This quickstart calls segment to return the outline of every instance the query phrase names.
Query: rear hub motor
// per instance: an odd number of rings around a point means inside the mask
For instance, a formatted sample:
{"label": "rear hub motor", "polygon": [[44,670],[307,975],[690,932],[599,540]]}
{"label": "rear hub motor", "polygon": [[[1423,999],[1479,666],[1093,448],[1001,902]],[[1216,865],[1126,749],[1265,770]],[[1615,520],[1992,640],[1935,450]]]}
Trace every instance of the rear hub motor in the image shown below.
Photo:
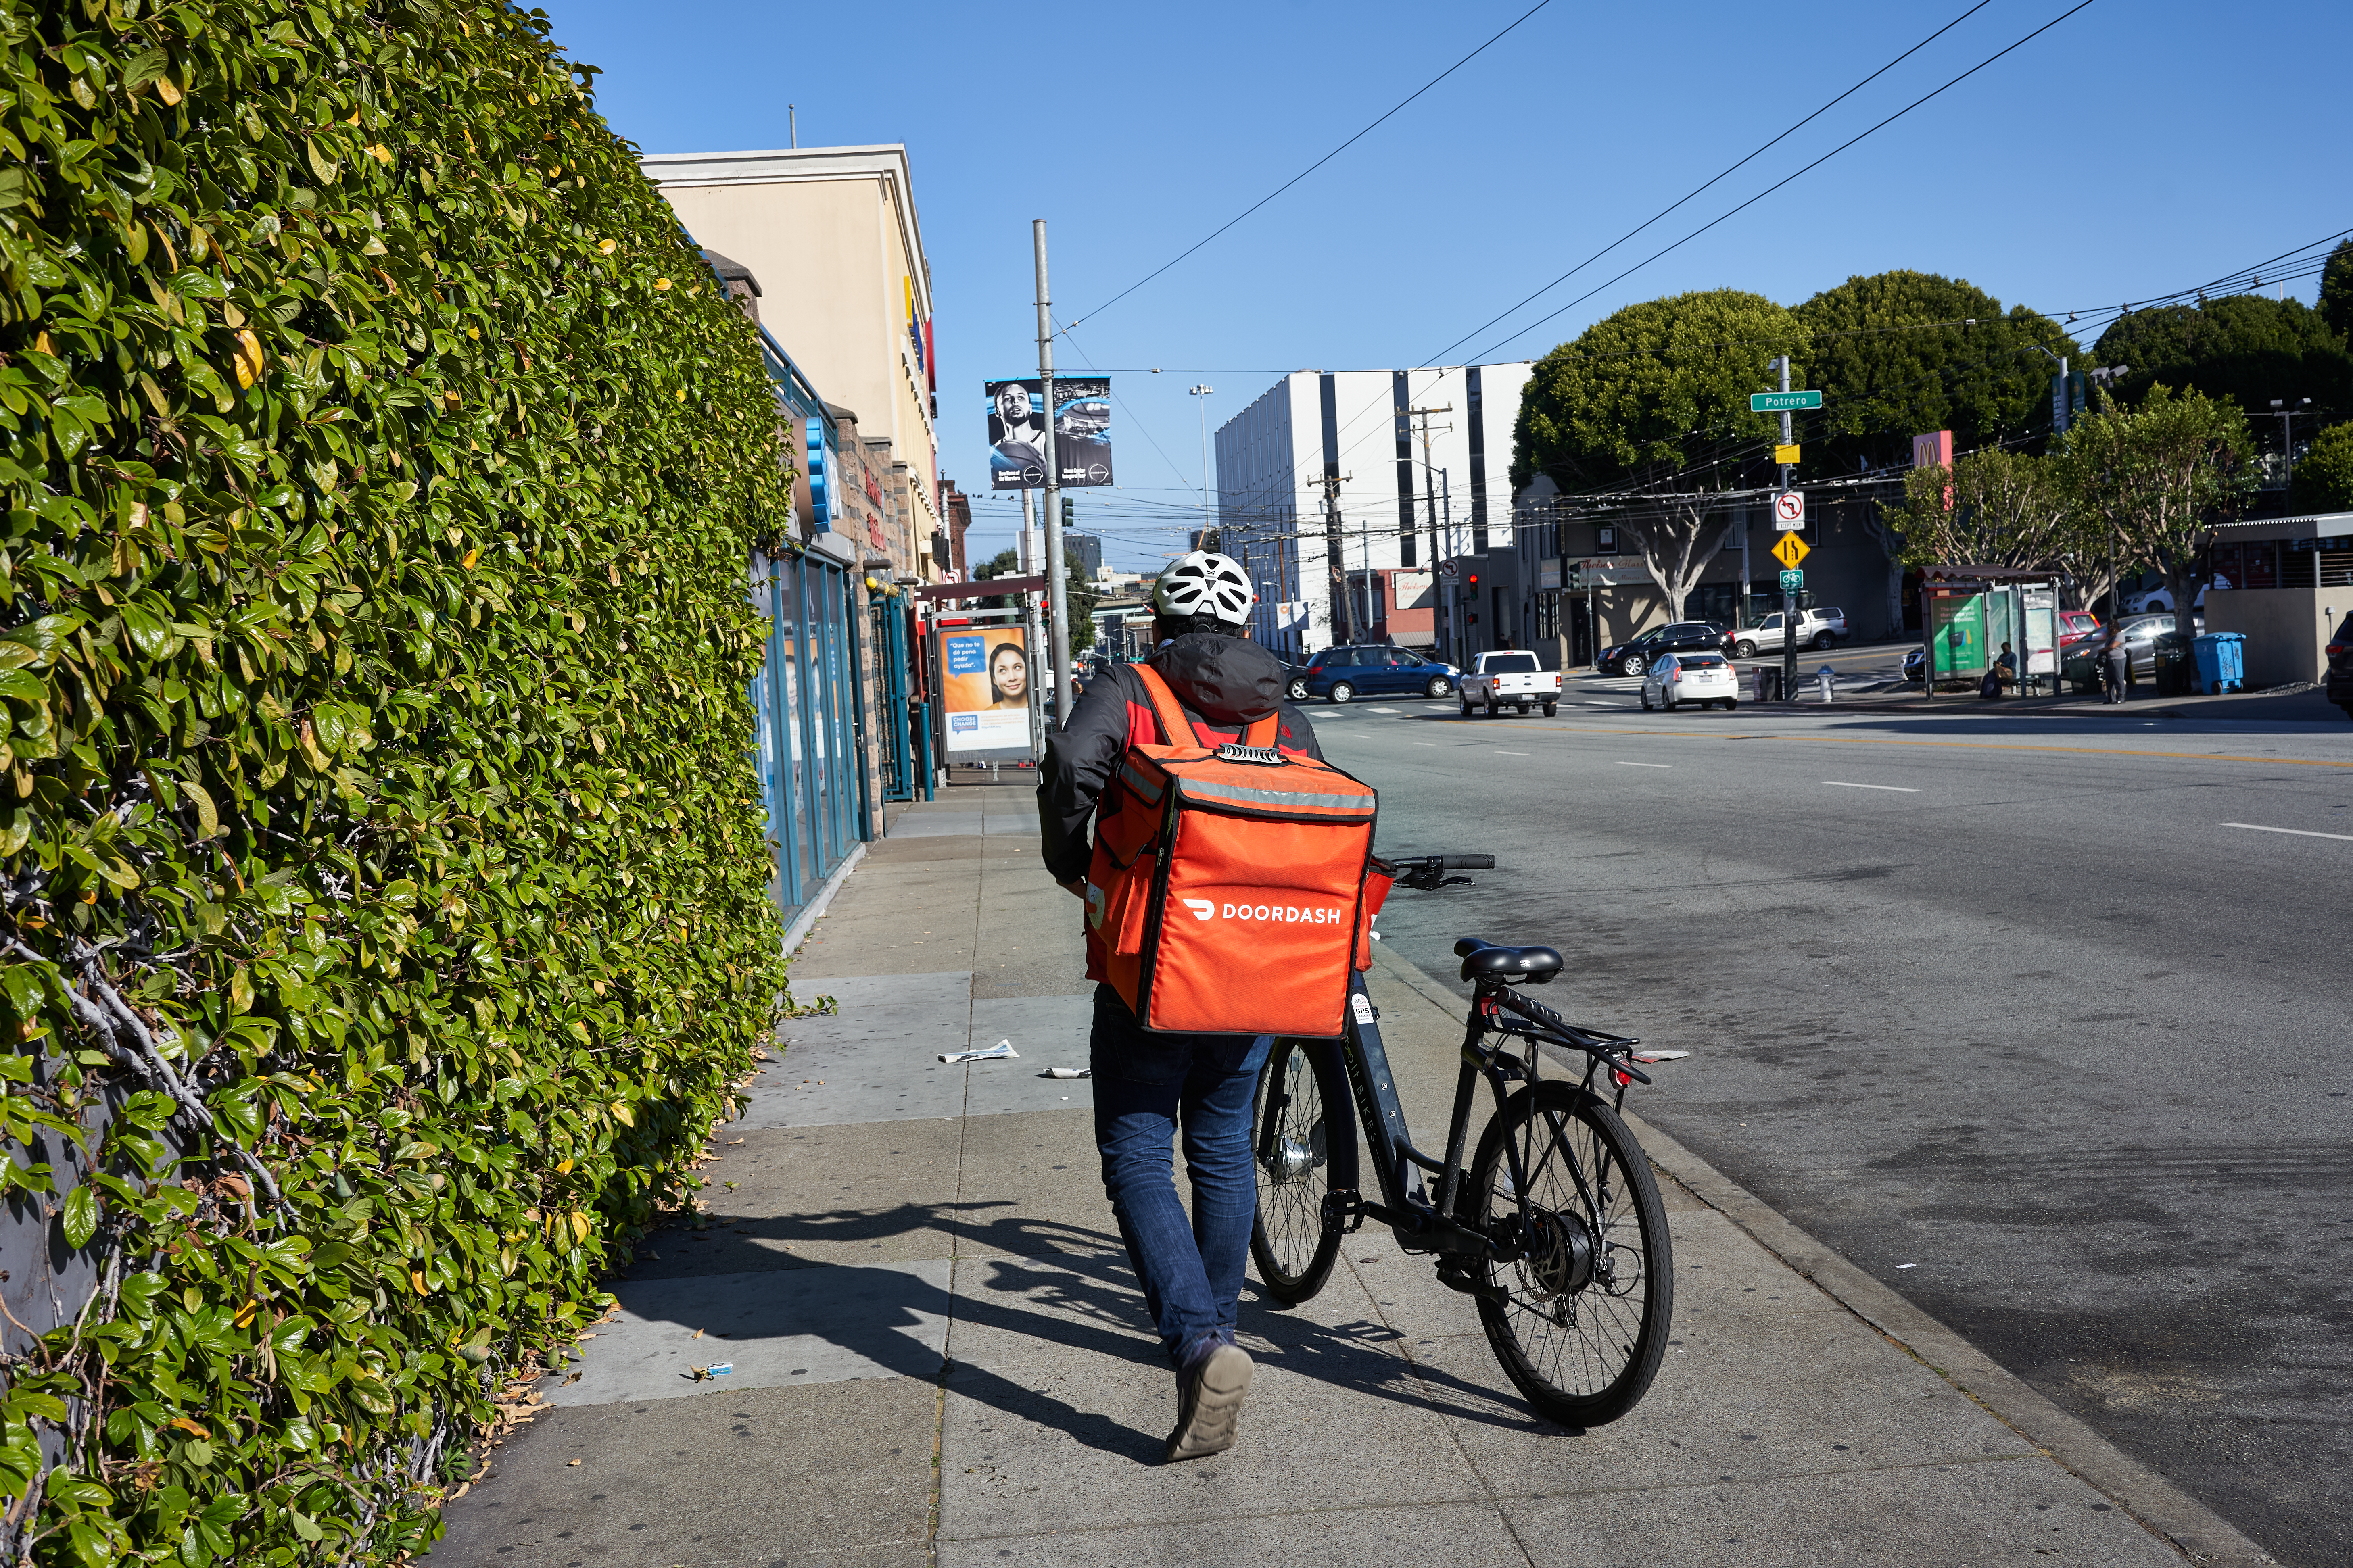
{"label": "rear hub motor", "polygon": [[1531,1215],[1525,1251],[1518,1267],[1526,1296],[1535,1302],[1557,1301],[1584,1289],[1593,1278],[1596,1250],[1591,1232],[1580,1217],[1572,1214],[1540,1211]]}

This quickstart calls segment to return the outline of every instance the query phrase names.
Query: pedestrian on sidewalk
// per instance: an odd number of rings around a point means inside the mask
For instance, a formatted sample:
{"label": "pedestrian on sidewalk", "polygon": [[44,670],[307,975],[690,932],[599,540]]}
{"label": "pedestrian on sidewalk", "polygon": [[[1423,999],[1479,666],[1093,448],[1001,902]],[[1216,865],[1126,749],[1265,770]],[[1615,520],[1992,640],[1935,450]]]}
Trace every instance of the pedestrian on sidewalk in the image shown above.
{"label": "pedestrian on sidewalk", "polygon": [[[1091,1056],[1096,1139],[1113,1212],[1163,1345],[1176,1371],[1180,1408],[1166,1450],[1170,1461],[1215,1454],[1231,1446],[1253,1363],[1234,1342],[1240,1293],[1256,1205],[1250,1121],[1256,1081],[1272,1038],[1146,1031],[1109,983],[1095,991]],[[1155,651],[1146,661],[1174,692],[1202,746],[1240,741],[1249,724],[1276,714],[1281,751],[1322,760],[1311,726],[1283,698],[1284,669],[1247,637],[1253,592],[1244,568],[1229,555],[1194,551],[1162,572],[1153,593]],[[1113,665],[1078,703],[1066,728],[1050,735],[1039,789],[1043,860],[1059,885],[1084,900],[1091,856],[1088,825],[1114,767],[1131,744],[1167,743],[1144,681],[1127,665]],[[1171,1141],[1181,1125],[1193,1202],[1189,1221],[1173,1184]],[[1088,976],[1106,980],[1102,939],[1088,931]],[[1237,973],[1231,983],[1247,987],[1262,977]]]}
{"label": "pedestrian on sidewalk", "polygon": [[2131,679],[2129,652],[2120,627],[2110,627],[2104,656],[2106,681],[2105,703],[2119,704],[2126,700]]}

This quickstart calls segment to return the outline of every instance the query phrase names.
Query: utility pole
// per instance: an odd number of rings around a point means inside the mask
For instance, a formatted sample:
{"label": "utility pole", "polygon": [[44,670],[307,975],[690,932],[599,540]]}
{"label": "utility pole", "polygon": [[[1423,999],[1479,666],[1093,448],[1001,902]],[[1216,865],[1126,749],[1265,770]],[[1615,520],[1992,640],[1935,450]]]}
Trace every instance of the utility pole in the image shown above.
{"label": "utility pole", "polygon": [[2301,406],[2292,409],[2287,407],[2284,399],[2270,399],[2270,407],[2283,422],[2283,483],[2292,480],[2293,468],[2293,419],[2307,411],[2312,401],[2309,397],[2301,400]]}
{"label": "utility pole", "polygon": [[1214,393],[1214,388],[1206,384],[1197,384],[1187,389],[1196,397],[1198,409],[1203,470],[1202,489],[1203,542],[1199,548],[1205,549],[1214,548],[1215,530],[1209,503],[1209,477],[1208,445],[1206,425],[1206,396]]}
{"label": "utility pole", "polygon": [[1345,546],[1336,499],[1343,479],[1338,476],[1327,476],[1321,481],[1324,489],[1327,563],[1334,603],[1333,623],[1342,635],[1335,640],[1343,645],[1355,642],[1353,615],[1345,561]]}
{"label": "utility pole", "polygon": [[1065,562],[1059,506],[1059,468],[1056,446],[1052,346],[1053,336],[1049,284],[1046,220],[1032,220],[1039,372],[1043,402],[1044,503],[1051,665],[1056,690],[1057,729],[1067,725],[1073,704]]}
{"label": "utility pole", "polygon": [[[1783,661],[1782,700],[1794,702],[1797,674],[1797,643],[1798,590],[1785,587],[1782,594],[1784,656]],[[1786,395],[1790,389],[1790,361],[1786,353],[1778,357],[1778,390]],[[1792,414],[1786,407],[1779,412],[1780,445],[1785,447],[1792,444]],[[1779,491],[1786,492],[1791,488],[1793,467],[1786,463],[1779,466]]]}
{"label": "utility pole", "polygon": [[[1431,522],[1433,554],[1440,549],[1435,489],[1435,476],[1431,462],[1431,430],[1430,420],[1431,416],[1451,412],[1451,405],[1409,408],[1409,417],[1419,424],[1425,480],[1425,510]],[[1440,433],[1451,432],[1451,426],[1440,426]]]}

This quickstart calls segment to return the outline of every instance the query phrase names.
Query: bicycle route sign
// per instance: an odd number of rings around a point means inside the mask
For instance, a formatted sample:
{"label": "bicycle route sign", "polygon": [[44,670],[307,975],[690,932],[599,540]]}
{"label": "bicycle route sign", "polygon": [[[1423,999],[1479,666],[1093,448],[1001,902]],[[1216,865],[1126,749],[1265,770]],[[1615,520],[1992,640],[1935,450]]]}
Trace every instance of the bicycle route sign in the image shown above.
{"label": "bicycle route sign", "polygon": [[1797,567],[1782,570],[1778,574],[1778,585],[1784,593],[1795,593],[1802,590],[1804,585],[1804,573]]}

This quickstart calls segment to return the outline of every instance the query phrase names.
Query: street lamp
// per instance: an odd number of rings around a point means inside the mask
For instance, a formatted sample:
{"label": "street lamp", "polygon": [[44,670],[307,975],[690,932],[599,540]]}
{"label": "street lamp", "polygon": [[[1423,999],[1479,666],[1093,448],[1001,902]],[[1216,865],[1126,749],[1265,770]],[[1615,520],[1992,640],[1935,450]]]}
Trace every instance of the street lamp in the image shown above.
{"label": "street lamp", "polygon": [[1209,478],[1208,447],[1206,426],[1206,397],[1214,393],[1214,388],[1206,384],[1196,384],[1187,389],[1189,394],[1196,396],[1199,413],[1203,469],[1202,493],[1204,549],[1212,529],[1209,498]]}

